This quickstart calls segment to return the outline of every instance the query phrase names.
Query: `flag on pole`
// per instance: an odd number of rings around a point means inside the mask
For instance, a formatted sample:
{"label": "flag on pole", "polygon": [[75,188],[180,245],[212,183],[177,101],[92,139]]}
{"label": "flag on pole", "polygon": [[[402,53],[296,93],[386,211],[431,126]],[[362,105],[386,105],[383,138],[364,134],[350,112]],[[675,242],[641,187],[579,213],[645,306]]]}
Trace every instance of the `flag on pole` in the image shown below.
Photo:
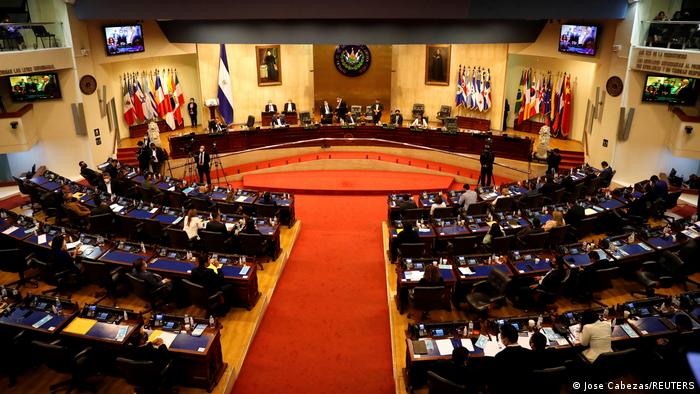
{"label": "flag on pole", "polygon": [[123,93],[123,113],[125,121],[129,126],[135,123],[135,114],[133,104],[131,100],[131,96],[129,92],[128,85],[127,77],[125,75],[122,87]]}
{"label": "flag on pole", "polygon": [[184,93],[181,87],[176,71],[175,70],[174,76],[175,74],[175,89],[178,102],[180,106],[184,105],[185,103]]}
{"label": "flag on pole", "polygon": [[484,93],[484,111],[487,111],[491,106],[491,91],[490,78],[491,80],[490,73],[490,69],[486,69],[488,70],[485,72]]}
{"label": "flag on pole", "polygon": [[158,111],[157,106],[155,101],[155,97],[153,92],[154,90],[152,78],[145,74],[144,79],[145,77],[143,86],[145,87],[145,95],[148,112],[150,116],[148,119],[151,120],[158,117]]}
{"label": "flag on pole", "polygon": [[217,96],[219,101],[219,112],[227,124],[233,123],[234,116],[232,94],[231,89],[230,78],[225,45],[220,43],[220,58],[218,78],[218,92]]}
{"label": "flag on pole", "polygon": [[173,104],[173,110],[175,118],[176,124],[181,125],[183,124],[183,120],[181,112],[181,106],[184,102],[181,91],[178,91],[179,86],[177,80],[176,72],[173,70],[170,75],[172,90],[173,88],[173,92],[171,96],[171,100]]}
{"label": "flag on pole", "polygon": [[137,81],[134,75],[130,79],[129,85],[132,92],[132,99],[134,107],[135,114],[137,119],[141,122],[145,121],[145,116],[143,108],[143,101],[141,93],[138,88]]}
{"label": "flag on pole", "polygon": [[468,98],[469,96],[467,90],[467,82],[466,80],[467,68],[466,66],[462,68],[461,75],[461,87],[460,85],[462,98],[461,99],[462,103],[465,108],[468,108]]}
{"label": "flag on pole", "polygon": [[476,91],[477,93],[476,97],[477,99],[477,108],[480,112],[484,110],[484,94],[483,73],[482,71],[479,67],[477,70],[477,75],[476,79],[477,87]]}
{"label": "flag on pole", "polygon": [[523,70],[521,73],[521,77],[519,83],[515,102],[514,111],[513,113],[515,118],[514,125],[516,127],[519,122],[519,118],[523,103],[522,86],[524,82],[524,75],[525,71]]}
{"label": "flag on pole", "polygon": [[462,71],[462,67],[460,64],[459,66],[457,83],[457,87],[455,99],[455,107],[458,108],[464,105],[463,101],[462,100],[462,91],[461,87],[462,83],[461,78]]}
{"label": "flag on pole", "polygon": [[571,86],[570,81],[570,75],[567,75],[566,80],[564,94],[564,103],[562,113],[562,117],[561,132],[562,136],[567,137],[569,136],[571,120],[572,98]]}
{"label": "flag on pole", "polygon": [[155,87],[155,100],[157,108],[157,112],[160,118],[164,118],[166,113],[165,108],[165,95],[163,89],[162,82],[159,74],[156,74]]}

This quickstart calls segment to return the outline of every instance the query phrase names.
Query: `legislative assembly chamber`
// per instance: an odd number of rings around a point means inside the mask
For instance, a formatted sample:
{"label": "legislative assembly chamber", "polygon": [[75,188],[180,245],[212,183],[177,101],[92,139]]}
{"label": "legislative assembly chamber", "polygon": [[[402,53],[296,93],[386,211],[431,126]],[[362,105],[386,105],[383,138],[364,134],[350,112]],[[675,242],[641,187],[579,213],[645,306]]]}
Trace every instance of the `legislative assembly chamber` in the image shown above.
{"label": "legislative assembly chamber", "polygon": [[393,393],[697,393],[700,376],[700,99],[700,0],[368,1],[337,3],[316,1],[0,0],[0,393]]}

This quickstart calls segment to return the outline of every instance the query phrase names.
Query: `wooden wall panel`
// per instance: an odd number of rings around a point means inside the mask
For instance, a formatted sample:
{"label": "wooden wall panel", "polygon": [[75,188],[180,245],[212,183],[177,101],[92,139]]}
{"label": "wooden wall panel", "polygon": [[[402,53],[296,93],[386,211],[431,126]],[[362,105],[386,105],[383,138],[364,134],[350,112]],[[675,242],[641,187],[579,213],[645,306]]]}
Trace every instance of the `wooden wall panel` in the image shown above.
{"label": "wooden wall panel", "polygon": [[[498,130],[502,129],[503,117],[505,79],[508,50],[508,44],[453,44],[451,48],[450,71],[450,86],[443,86],[425,85],[425,45],[394,45],[392,53],[392,86],[391,86],[393,109],[400,109],[406,119],[410,118],[410,112],[414,103],[425,103],[425,112],[432,122],[441,105],[449,105],[453,107],[453,115],[460,115],[478,118],[490,119],[492,129]],[[460,64],[464,65],[485,67],[491,69],[491,87],[492,107],[488,112],[468,111],[461,108],[459,112],[455,111],[455,95],[457,87],[457,71]],[[512,112],[514,103],[510,103]]]}
{"label": "wooden wall panel", "polygon": [[313,45],[314,82],[314,100],[315,114],[318,115],[318,109],[325,98],[331,106],[335,106],[335,100],[337,96],[343,97],[349,105],[360,105],[364,106],[372,104],[375,98],[380,98],[385,108],[383,115],[384,121],[389,119],[388,109],[391,108],[391,80],[392,46],[388,45],[369,45],[372,59],[369,69],[362,75],[355,77],[346,77],[335,68],[334,59],[335,45]]}

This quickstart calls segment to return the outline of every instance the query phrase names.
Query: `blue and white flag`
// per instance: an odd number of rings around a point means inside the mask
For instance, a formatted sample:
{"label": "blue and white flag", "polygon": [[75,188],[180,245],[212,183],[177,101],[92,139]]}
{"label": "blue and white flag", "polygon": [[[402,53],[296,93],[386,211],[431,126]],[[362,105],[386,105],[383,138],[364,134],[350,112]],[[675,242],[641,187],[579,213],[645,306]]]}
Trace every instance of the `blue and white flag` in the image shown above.
{"label": "blue and white flag", "polygon": [[226,50],[224,44],[220,44],[220,58],[218,78],[218,89],[219,111],[224,120],[228,124],[233,123],[234,114],[233,109],[233,105],[230,77],[227,60]]}

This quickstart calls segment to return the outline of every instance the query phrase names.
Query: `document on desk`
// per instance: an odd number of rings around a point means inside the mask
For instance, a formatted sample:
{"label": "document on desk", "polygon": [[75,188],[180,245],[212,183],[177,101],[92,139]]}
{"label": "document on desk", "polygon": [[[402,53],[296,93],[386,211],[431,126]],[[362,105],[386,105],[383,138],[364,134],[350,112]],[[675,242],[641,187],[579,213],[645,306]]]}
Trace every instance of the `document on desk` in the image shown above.
{"label": "document on desk", "polygon": [[452,269],[452,265],[448,264],[439,264],[438,267],[440,269]]}
{"label": "document on desk", "polygon": [[110,205],[110,210],[111,208],[113,212],[117,213],[121,211],[124,207],[118,204],[115,203]]}
{"label": "document on desk", "polygon": [[12,233],[18,229],[18,227],[14,226],[10,226],[10,227],[3,231],[3,235],[4,234],[8,235]]}
{"label": "document on desk", "polygon": [[420,281],[423,277],[425,272],[421,271],[405,271],[404,273],[407,280],[412,281]]}
{"label": "document on desk", "polygon": [[37,243],[40,245],[47,243],[47,236],[46,234],[42,234],[37,237]]}
{"label": "document on desk", "polygon": [[569,325],[569,331],[572,339],[576,342],[580,342],[580,324]]}
{"label": "document on desk", "polygon": [[66,243],[66,247],[68,250],[72,250],[73,249],[79,244],[80,244],[80,241],[74,241],[76,242],[72,242]]}
{"label": "document on desk", "polygon": [[155,208],[152,208],[149,212],[152,214],[156,212],[157,212],[158,208],[157,207],[153,207]]}
{"label": "document on desk", "polygon": [[32,325],[33,328],[39,328],[46,323],[52,319],[52,316],[47,314],[47,315],[38,321],[33,324]]}
{"label": "document on desk", "polygon": [[177,336],[177,334],[171,332],[159,330],[155,330],[149,335],[148,342],[152,342],[158,338],[162,339],[163,342],[167,348],[170,348],[173,342]]}
{"label": "document on desk", "polygon": [[518,344],[522,347],[527,349],[531,349],[529,342],[531,336],[530,332],[519,332],[518,340]]}
{"label": "document on desk", "polygon": [[458,269],[462,275],[474,275],[475,273],[468,267],[459,267]]}
{"label": "document on desk", "polygon": [[232,223],[225,223],[226,230],[230,232],[234,227],[234,224]]}
{"label": "document on desk", "polygon": [[88,319],[80,317],[76,317],[63,331],[64,332],[81,335],[85,335],[96,323],[96,321],[92,319]]}
{"label": "document on desk", "polygon": [[239,273],[241,275],[245,275],[249,272],[250,268],[250,266],[243,266]]}
{"label": "document on desk", "polygon": [[237,202],[245,202],[248,198],[248,196],[239,196],[234,200]]}
{"label": "document on desk", "polygon": [[597,212],[597,211],[591,208],[587,208],[584,210],[585,216],[595,215]]}
{"label": "document on desk", "polygon": [[438,339],[440,340],[435,340],[439,353],[441,356],[451,355],[454,348],[451,339]]}
{"label": "document on desk", "polygon": [[178,224],[183,218],[184,217],[180,217],[176,218],[173,222],[173,224]]}
{"label": "document on desk", "polygon": [[485,343],[483,348],[485,357],[486,356],[492,357],[494,356],[501,351],[504,347],[503,345],[496,341],[490,340]]}
{"label": "document on desk", "polygon": [[461,341],[462,346],[466,348],[469,352],[474,352],[475,350],[474,346],[470,338],[462,338]]}

